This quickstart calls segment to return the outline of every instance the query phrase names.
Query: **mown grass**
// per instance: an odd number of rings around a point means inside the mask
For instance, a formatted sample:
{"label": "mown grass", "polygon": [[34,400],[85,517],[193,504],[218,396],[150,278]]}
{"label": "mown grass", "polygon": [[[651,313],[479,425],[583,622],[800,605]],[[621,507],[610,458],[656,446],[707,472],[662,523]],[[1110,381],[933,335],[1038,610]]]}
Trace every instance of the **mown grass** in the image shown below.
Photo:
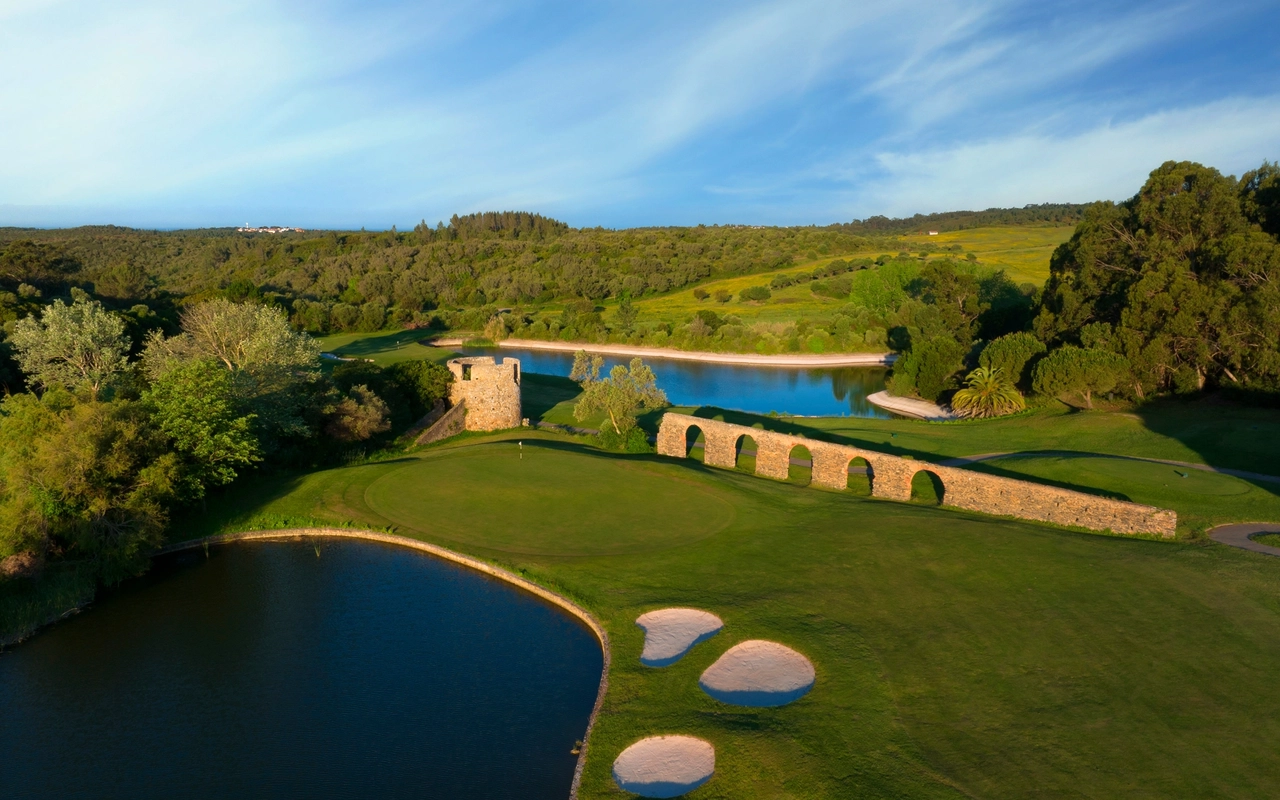
{"label": "mown grass", "polygon": [[[608,697],[593,737],[581,796],[622,797],[610,778],[611,761],[624,747],[646,734],[689,732],[717,746],[717,776],[690,798],[965,797],[1267,797],[1280,779],[1280,697],[1273,680],[1280,663],[1280,560],[1203,542],[1160,542],[1083,534],[918,505],[863,499],[657,457],[609,456],[555,436],[527,431],[435,447],[400,459],[260,482],[216,498],[207,514],[183,521],[182,538],[228,529],[257,517],[309,519],[385,527],[504,564],[585,604],[610,631],[614,658]],[[730,646],[749,637],[777,640],[808,654],[818,669],[817,685],[803,700],[779,709],[743,709],[716,703],[697,689],[697,675]],[[648,670],[637,662],[643,639],[633,620],[644,611],[677,604],[713,610],[727,622],[724,631],[672,667]]]}

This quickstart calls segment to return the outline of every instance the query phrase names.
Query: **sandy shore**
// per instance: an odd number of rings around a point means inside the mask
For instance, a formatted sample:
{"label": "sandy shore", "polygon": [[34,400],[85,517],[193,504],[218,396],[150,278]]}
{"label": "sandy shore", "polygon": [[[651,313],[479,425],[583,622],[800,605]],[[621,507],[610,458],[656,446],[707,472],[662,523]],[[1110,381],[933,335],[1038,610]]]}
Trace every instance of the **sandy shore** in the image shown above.
{"label": "sandy shore", "polygon": [[[524,349],[563,352],[587,351],[594,354],[728,364],[782,367],[806,367],[811,368],[861,366],[890,366],[896,358],[896,353],[863,353],[820,355],[812,354],[788,354],[766,355],[685,351],[667,348],[513,339],[506,339],[496,345],[501,348]],[[455,337],[435,339],[430,344],[440,347],[457,347],[463,343],[463,339]]]}
{"label": "sandy shore", "polygon": [[879,408],[903,416],[916,419],[935,421],[960,419],[961,418],[935,404],[926,401],[892,396],[886,391],[880,391],[867,396],[868,401]]}

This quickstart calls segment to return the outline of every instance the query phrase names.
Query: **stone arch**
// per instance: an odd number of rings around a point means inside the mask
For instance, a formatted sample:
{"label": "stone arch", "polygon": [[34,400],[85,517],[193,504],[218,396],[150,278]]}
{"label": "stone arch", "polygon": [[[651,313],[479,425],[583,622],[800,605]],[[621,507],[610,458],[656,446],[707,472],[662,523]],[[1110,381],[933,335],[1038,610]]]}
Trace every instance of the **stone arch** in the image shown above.
{"label": "stone arch", "polygon": [[683,431],[682,440],[685,457],[691,458],[695,460],[705,462],[707,437],[703,427],[697,424],[689,424]]}
{"label": "stone arch", "polygon": [[855,494],[861,496],[872,496],[874,488],[874,468],[867,459],[860,456],[854,456],[846,466],[846,480],[845,487]]}
{"label": "stone arch", "polygon": [[[808,486],[813,481],[813,463],[814,459],[813,452],[808,443],[801,441],[793,441],[787,449],[787,481],[798,484]],[[796,462],[808,462],[807,466]]]}
{"label": "stone arch", "polygon": [[751,433],[744,433],[735,440],[735,454],[736,458],[735,465],[737,469],[754,473],[756,469],[757,457],[759,446],[755,436]]}
{"label": "stone arch", "polygon": [[945,485],[937,472],[929,469],[922,469],[915,472],[911,478],[911,491],[910,502],[926,505],[943,505],[945,497]]}

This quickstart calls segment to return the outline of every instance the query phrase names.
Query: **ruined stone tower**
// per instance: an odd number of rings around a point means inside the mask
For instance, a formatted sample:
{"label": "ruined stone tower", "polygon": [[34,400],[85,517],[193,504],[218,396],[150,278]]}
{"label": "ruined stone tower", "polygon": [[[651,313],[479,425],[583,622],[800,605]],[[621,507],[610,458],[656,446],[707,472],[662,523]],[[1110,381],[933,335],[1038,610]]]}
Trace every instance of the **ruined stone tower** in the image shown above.
{"label": "ruined stone tower", "polygon": [[500,362],[491,357],[465,357],[448,361],[447,366],[454,378],[450,391],[450,402],[452,406],[465,405],[465,430],[487,431],[518,427],[522,424],[520,386],[520,361],[514,358],[506,358]]}

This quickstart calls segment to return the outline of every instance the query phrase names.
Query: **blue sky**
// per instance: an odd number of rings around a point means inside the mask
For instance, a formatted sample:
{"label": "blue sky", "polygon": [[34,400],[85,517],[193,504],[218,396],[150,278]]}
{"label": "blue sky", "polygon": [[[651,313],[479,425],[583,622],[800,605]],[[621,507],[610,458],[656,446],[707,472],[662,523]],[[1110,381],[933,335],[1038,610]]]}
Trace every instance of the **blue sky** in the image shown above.
{"label": "blue sky", "polygon": [[576,225],[615,227],[698,223],[823,224],[867,216],[1129,197],[1164,159],[1194,159],[1234,174],[1280,157],[1280,2],[822,2],[489,2],[201,2],[0,0],[0,225],[122,224],[149,227],[284,224],[312,227],[406,227],[478,210],[536,210]]}

